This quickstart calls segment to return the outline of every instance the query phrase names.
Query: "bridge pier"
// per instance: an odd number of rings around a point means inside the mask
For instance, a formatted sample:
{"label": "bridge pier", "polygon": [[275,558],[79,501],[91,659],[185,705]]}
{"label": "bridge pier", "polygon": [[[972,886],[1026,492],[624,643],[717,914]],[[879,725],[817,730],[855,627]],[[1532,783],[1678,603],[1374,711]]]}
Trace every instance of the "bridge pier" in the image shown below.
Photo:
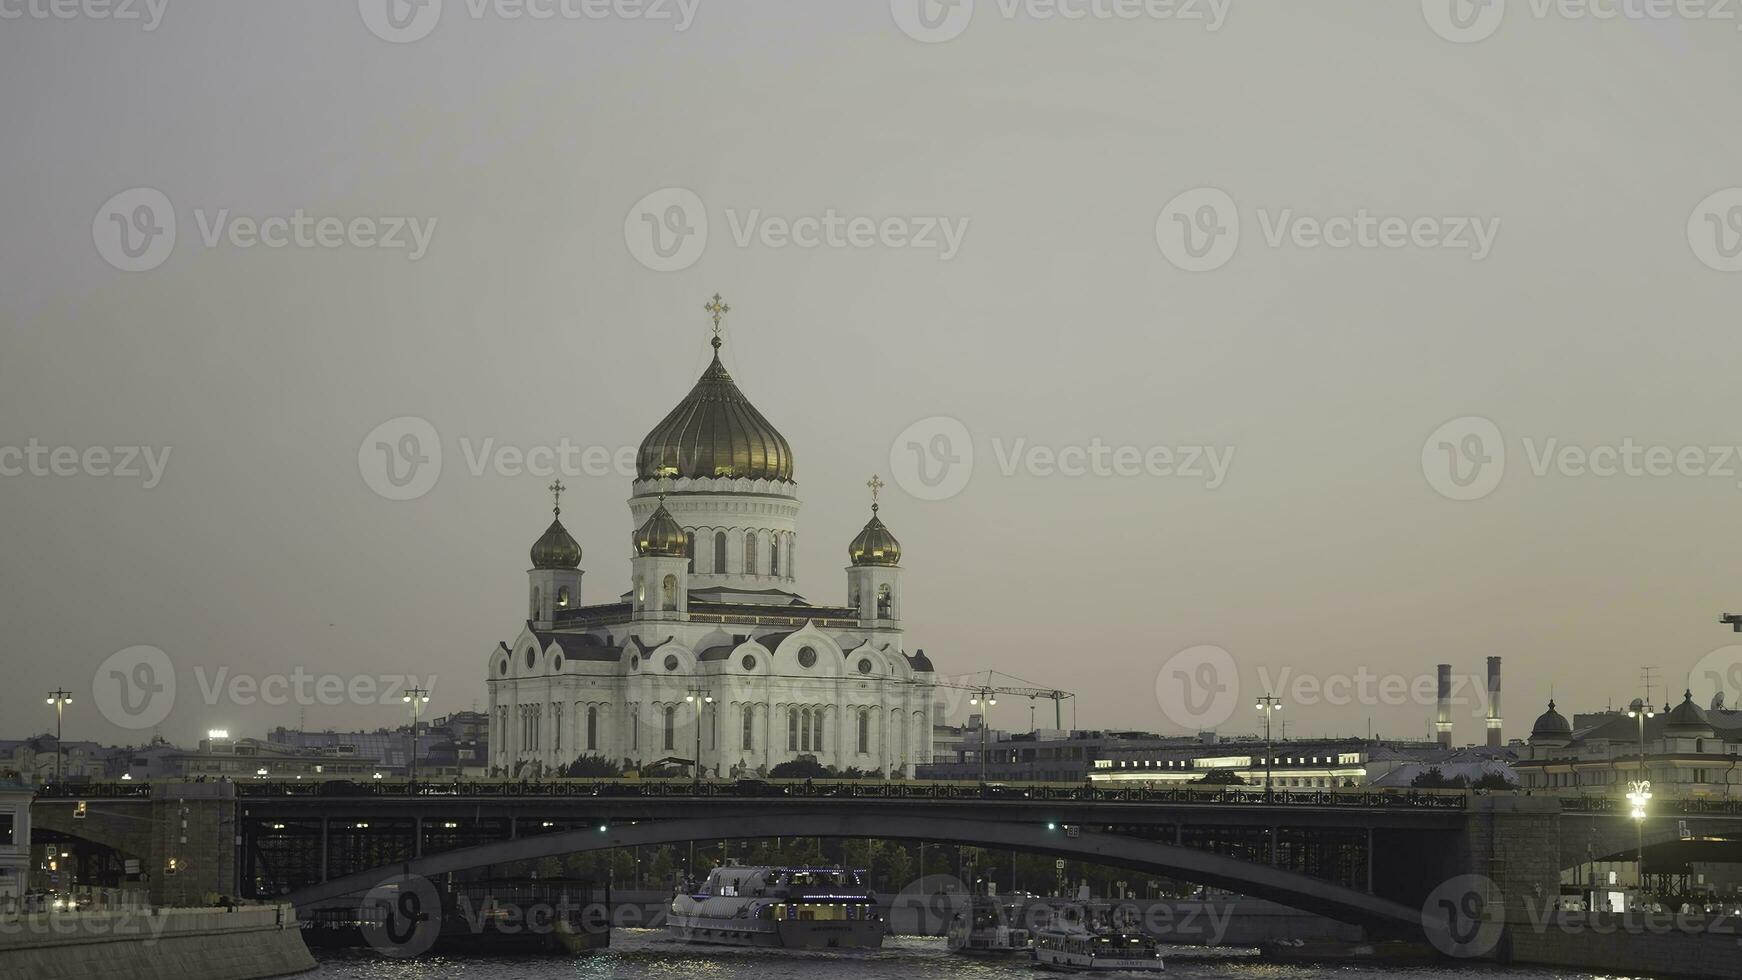
{"label": "bridge pier", "polygon": [[236,843],[239,826],[234,784],[228,782],[155,784],[149,797],[108,799],[40,798],[32,803],[32,829],[39,843],[44,837],[65,839],[79,862],[88,859],[90,844],[108,848],[125,858],[138,860],[149,900],[155,905],[188,907],[209,904],[209,896],[237,895]]}

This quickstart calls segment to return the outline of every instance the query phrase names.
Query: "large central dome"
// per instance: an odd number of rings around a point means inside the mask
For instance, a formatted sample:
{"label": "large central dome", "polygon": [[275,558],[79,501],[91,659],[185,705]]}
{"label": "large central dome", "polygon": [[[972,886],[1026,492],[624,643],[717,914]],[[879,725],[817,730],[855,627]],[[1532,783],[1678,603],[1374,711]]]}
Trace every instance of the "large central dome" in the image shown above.
{"label": "large central dome", "polygon": [[637,459],[637,474],[640,479],[675,478],[745,478],[792,482],[793,460],[789,443],[741,393],[719,358],[720,339],[714,338],[714,359],[690,392],[641,442]]}

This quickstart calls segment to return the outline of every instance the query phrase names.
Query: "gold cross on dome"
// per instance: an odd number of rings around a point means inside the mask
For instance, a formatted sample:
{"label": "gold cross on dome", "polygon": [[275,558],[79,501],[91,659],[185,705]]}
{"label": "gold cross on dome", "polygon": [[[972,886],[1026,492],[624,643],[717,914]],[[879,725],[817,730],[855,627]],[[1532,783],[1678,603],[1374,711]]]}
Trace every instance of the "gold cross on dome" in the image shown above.
{"label": "gold cross on dome", "polygon": [[725,303],[719,293],[715,293],[710,302],[704,305],[704,311],[711,314],[713,322],[713,327],[716,337],[720,334],[722,318],[730,311],[729,305]]}
{"label": "gold cross on dome", "polygon": [[554,501],[553,512],[560,515],[560,496],[563,491],[567,489],[559,479],[550,485],[547,489],[553,493]]}
{"label": "gold cross on dome", "polygon": [[879,505],[878,500],[880,491],[886,484],[882,481],[878,475],[875,475],[865,484],[870,488],[873,500],[873,511],[877,510]]}

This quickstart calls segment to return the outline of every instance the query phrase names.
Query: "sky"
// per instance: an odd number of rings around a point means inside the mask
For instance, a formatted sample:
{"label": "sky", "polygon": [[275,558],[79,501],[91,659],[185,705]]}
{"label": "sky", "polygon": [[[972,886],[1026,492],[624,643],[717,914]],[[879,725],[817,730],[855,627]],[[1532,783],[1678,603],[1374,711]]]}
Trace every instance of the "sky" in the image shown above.
{"label": "sky", "polygon": [[[807,599],[844,602],[846,546],[867,518],[869,476],[885,478],[881,515],[903,544],[907,638],[952,679],[991,669],[1075,694],[1066,726],[1239,734],[1261,724],[1249,700],[1278,693],[1292,734],[1428,735],[1435,663],[1472,677],[1503,656],[1506,735],[1521,738],[1552,695],[1566,712],[1625,702],[1654,666],[1653,700],[1742,690],[1742,659],[1718,615],[1742,609],[1742,331],[1742,138],[1731,104],[1742,77],[1742,23],[1714,17],[1591,16],[1527,3],[1035,0],[700,3],[296,2],[0,0],[0,331],[0,738],[54,729],[46,692],[67,689],[66,736],[110,741],[402,724],[401,685],[428,686],[435,715],[483,705],[486,653],[522,627],[529,547],[548,523],[550,472],[515,461],[574,446],[562,519],[585,549],[585,602],[626,589],[629,478],[607,461],[636,446],[708,364],[709,296],[726,297],[724,359],[744,392],[792,443],[801,500],[796,566]],[[167,660],[175,689],[151,724],[113,708],[124,678]],[[411,436],[425,478],[384,473]],[[1482,739],[1474,695],[1456,717],[1459,743]],[[1022,698],[1003,699],[992,724],[1026,730]]]}

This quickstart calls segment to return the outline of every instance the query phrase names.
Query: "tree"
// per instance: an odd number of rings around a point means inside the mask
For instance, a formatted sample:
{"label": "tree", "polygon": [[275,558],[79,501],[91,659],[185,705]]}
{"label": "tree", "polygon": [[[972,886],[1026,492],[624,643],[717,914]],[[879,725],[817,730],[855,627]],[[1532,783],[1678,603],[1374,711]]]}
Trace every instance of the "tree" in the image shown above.
{"label": "tree", "polygon": [[1503,773],[1491,772],[1483,775],[1471,784],[1473,789],[1492,791],[1509,791],[1518,788],[1515,783],[1507,779]]}
{"label": "tree", "polygon": [[558,776],[570,778],[618,778],[623,776],[623,769],[618,763],[595,754],[584,754],[558,769]]}
{"label": "tree", "polygon": [[829,770],[814,758],[806,756],[776,765],[770,772],[770,777],[777,779],[825,779],[830,777]]}
{"label": "tree", "polygon": [[1196,782],[1206,785],[1243,785],[1247,782],[1236,772],[1230,769],[1218,769],[1208,772]]}
{"label": "tree", "polygon": [[1411,788],[1444,789],[1460,789],[1465,787],[1466,781],[1463,776],[1447,777],[1439,767],[1435,766],[1422,771],[1413,778],[1410,783]]}

